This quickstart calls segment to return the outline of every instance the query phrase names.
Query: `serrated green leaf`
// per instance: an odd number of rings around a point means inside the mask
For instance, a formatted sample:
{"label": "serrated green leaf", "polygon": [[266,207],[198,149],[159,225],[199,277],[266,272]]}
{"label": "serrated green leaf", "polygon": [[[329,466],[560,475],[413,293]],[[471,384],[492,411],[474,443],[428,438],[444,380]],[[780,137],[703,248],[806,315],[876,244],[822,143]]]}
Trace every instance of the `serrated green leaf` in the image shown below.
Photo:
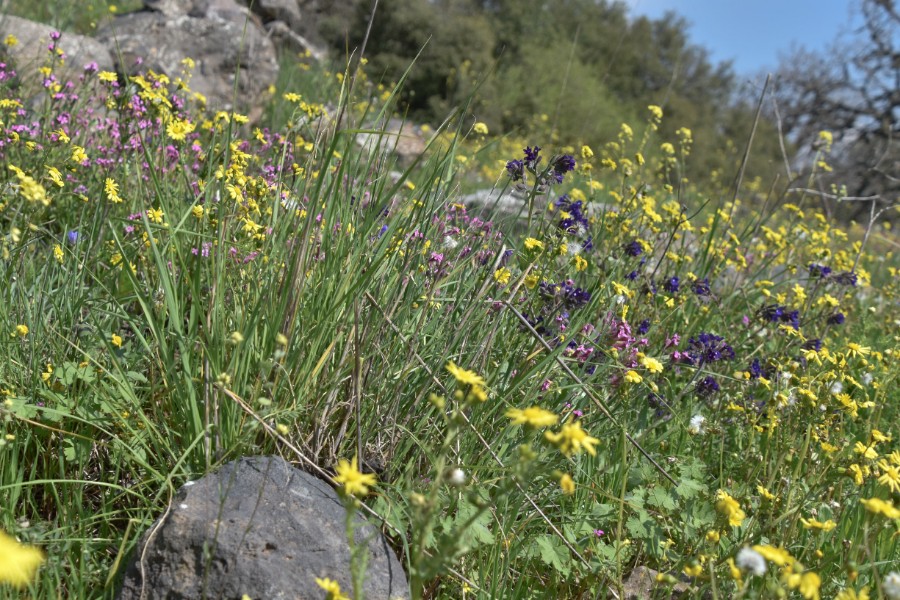
{"label": "serrated green leaf", "polygon": [[647,501],[650,506],[665,510],[673,510],[677,507],[677,503],[668,490],[660,487],[656,487],[648,491]]}
{"label": "serrated green leaf", "polygon": [[646,538],[650,536],[650,528],[651,522],[648,520],[642,520],[638,514],[629,518],[626,522],[626,528],[632,537],[641,538]]}
{"label": "serrated green leaf", "polygon": [[676,494],[683,499],[690,499],[696,497],[700,494],[705,493],[708,489],[706,485],[699,481],[689,478],[685,478],[680,480],[675,489]]}
{"label": "serrated green leaf", "polygon": [[568,555],[567,551],[556,537],[548,535],[538,537],[535,541],[539,552],[539,556],[542,561],[564,575],[568,575],[570,570],[567,564]]}

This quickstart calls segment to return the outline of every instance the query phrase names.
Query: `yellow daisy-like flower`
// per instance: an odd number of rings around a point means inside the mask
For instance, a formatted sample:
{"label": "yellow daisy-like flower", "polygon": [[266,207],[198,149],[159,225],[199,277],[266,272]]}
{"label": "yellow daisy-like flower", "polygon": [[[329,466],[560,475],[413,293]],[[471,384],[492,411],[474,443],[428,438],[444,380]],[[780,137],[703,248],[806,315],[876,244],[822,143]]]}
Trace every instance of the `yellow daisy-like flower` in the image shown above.
{"label": "yellow daisy-like flower", "polygon": [[355,496],[364,496],[369,493],[368,486],[372,486],[376,484],[376,478],[374,474],[365,474],[359,471],[356,457],[355,455],[351,462],[341,458],[336,468],[336,475],[334,479],[337,483],[341,485],[344,493]]}
{"label": "yellow daisy-like flower", "polygon": [[0,583],[7,583],[20,588],[27,586],[34,578],[37,570],[44,560],[43,552],[39,549],[21,544],[13,537],[0,530]]}
{"label": "yellow daisy-like flower", "polygon": [[102,71],[98,73],[98,80],[109,83],[115,82],[117,80],[117,76],[115,72],[106,71]]}
{"label": "yellow daisy-like flower", "polygon": [[766,559],[778,566],[783,567],[794,563],[794,559],[786,550],[766,545],[754,545],[752,548]]}
{"label": "yellow daisy-like flower", "polygon": [[724,515],[728,519],[730,526],[740,526],[742,522],[746,517],[745,513],[741,508],[739,503],[724,490],[718,490],[716,497],[716,502],[715,506],[717,511]]}
{"label": "yellow daisy-like flower", "polygon": [[338,582],[327,578],[316,578],[316,582],[326,593],[326,600],[350,600],[342,591]]}
{"label": "yellow daisy-like flower", "polygon": [[511,275],[511,271],[504,267],[502,267],[494,272],[493,276],[496,281],[502,285],[506,285],[510,281]]}
{"label": "yellow daisy-like flower", "polygon": [[147,210],[147,216],[150,221],[154,223],[161,224],[163,221],[164,216],[164,212],[160,209],[151,208]]}
{"label": "yellow daisy-like flower", "polygon": [[593,456],[597,455],[594,446],[599,443],[598,439],[592,437],[582,429],[580,422],[574,421],[563,425],[562,429],[558,432],[547,431],[544,435],[546,440],[557,447],[564,455],[569,456],[580,453],[582,448]]}
{"label": "yellow daisy-like flower", "polygon": [[513,425],[526,425],[530,427],[545,427],[555,425],[558,421],[558,415],[552,412],[536,406],[523,409],[511,408],[505,413],[507,417],[511,419]]}
{"label": "yellow daisy-like flower", "polygon": [[820,593],[821,579],[816,573],[809,571],[801,573],[790,573],[785,575],[784,582],[790,589],[797,589],[806,600],[820,600]]}
{"label": "yellow daisy-like flower", "polygon": [[828,532],[834,529],[838,525],[833,520],[829,519],[823,523],[814,518],[808,520],[801,517],[801,521],[806,529],[816,529],[824,532]]}
{"label": "yellow daisy-like flower", "polygon": [[194,131],[196,125],[186,120],[174,119],[167,124],[166,133],[172,139],[178,141],[183,141],[187,135]]}
{"label": "yellow daisy-like flower", "polygon": [[891,501],[887,501],[877,498],[873,498],[869,499],[860,499],[860,503],[870,512],[883,516],[889,519],[900,519],[900,509],[896,508]]}
{"label": "yellow daisy-like flower", "polygon": [[889,487],[892,493],[900,492],[900,468],[893,466],[882,460],[879,462],[879,466],[882,470],[882,475],[878,478],[878,482],[883,485]]}
{"label": "yellow daisy-like flower", "polygon": [[847,355],[852,357],[865,356],[871,353],[871,349],[868,347],[862,346],[856,343],[851,342],[847,344]]}
{"label": "yellow daisy-like flower", "polygon": [[524,244],[525,249],[529,251],[539,251],[544,250],[545,246],[543,242],[537,239],[529,237],[525,239]]}
{"label": "yellow daisy-like flower", "polygon": [[476,373],[459,367],[452,361],[447,364],[446,368],[460,385],[484,386],[486,382],[483,378]]}

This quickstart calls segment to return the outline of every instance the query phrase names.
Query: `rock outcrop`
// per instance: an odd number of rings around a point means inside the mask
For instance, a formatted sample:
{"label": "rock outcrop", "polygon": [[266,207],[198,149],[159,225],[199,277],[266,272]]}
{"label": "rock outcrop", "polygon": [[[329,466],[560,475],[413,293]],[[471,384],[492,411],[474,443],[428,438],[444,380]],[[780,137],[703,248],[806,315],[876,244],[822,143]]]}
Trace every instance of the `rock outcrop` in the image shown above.
{"label": "rock outcrop", "polygon": [[96,39],[112,50],[118,71],[125,73],[148,69],[174,77],[182,71],[182,59],[191,58],[196,64],[190,83],[191,90],[206,96],[210,109],[246,112],[254,120],[259,116],[266,101],[265,93],[277,80],[278,63],[274,46],[264,29],[248,9],[233,0],[145,0],[145,10],[116,17],[98,31]]}
{"label": "rock outcrop", "polygon": [[[118,600],[191,599],[207,598],[239,600],[244,594],[256,600],[319,599],[325,595],[315,578],[335,579],[346,593],[352,594],[349,545],[345,533],[345,510],[335,491],[320,479],[294,468],[280,457],[247,457],[225,465],[217,472],[180,488],[167,515],[147,532],[141,540],[128,567]],[[400,562],[379,531],[358,517],[355,543],[367,547],[364,597],[374,599],[409,598],[409,587]]]}

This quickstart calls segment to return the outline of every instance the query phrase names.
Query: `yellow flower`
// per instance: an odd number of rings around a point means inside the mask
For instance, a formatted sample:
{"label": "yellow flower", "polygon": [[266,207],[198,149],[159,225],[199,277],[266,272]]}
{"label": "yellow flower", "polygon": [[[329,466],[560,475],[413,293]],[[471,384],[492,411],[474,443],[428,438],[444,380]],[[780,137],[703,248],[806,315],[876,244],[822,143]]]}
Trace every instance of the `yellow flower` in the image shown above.
{"label": "yellow flower", "polygon": [[160,209],[151,208],[147,210],[147,216],[150,221],[154,223],[161,224],[163,221],[164,216],[164,212]]}
{"label": "yellow flower", "polygon": [[56,244],[54,247],[53,252],[54,257],[61,265],[64,260],[64,253],[60,245]]}
{"label": "yellow flower", "polygon": [[543,250],[545,246],[543,242],[534,238],[529,237],[525,239],[524,244],[526,250],[531,251],[539,251]]}
{"label": "yellow flower", "polygon": [[111,178],[106,178],[104,186],[107,197],[111,202],[116,203],[121,203],[122,200],[118,193],[119,188],[117,183]]}
{"label": "yellow flower", "polygon": [[111,339],[110,340],[112,345],[118,348],[121,348],[123,342],[123,338],[117,334],[115,334],[115,333],[111,335]]}
{"label": "yellow flower", "polygon": [[806,600],[820,600],[819,590],[821,585],[821,581],[818,575],[810,571],[802,573],[790,573],[785,575],[784,580],[786,585],[791,589],[797,589]]}
{"label": "yellow flower", "polygon": [[117,81],[117,76],[115,72],[106,71],[102,71],[98,73],[98,77],[102,82],[111,83]]}
{"label": "yellow flower", "polygon": [[814,518],[809,520],[801,518],[802,523],[806,529],[816,529],[821,530],[824,532],[828,532],[834,529],[837,525],[833,520],[829,519],[825,522],[821,522]]}
{"label": "yellow flower", "polygon": [[447,364],[446,368],[460,385],[484,386],[486,382],[483,378],[472,371],[467,370],[457,366],[452,360]]}
{"label": "yellow flower", "polygon": [[560,487],[565,495],[572,495],[575,491],[575,485],[574,481],[570,475],[566,473],[561,476],[559,482]]}
{"label": "yellow flower", "polygon": [[785,550],[767,545],[754,545],[752,548],[767,560],[781,567],[783,567],[794,563],[794,558]]}
{"label": "yellow flower", "polygon": [[343,485],[343,492],[349,495],[360,496],[368,495],[368,486],[376,485],[376,478],[374,474],[364,474],[358,470],[357,461],[357,457],[356,456],[349,462],[345,459],[341,459],[336,468],[337,474],[334,479],[338,484]]}
{"label": "yellow flower", "polygon": [[555,433],[550,431],[545,432],[544,436],[546,440],[557,447],[564,455],[569,456],[580,453],[582,448],[594,457],[596,454],[596,450],[593,446],[599,443],[598,439],[592,437],[582,429],[580,422],[577,421],[564,424],[561,430]]}
{"label": "yellow flower", "polygon": [[195,205],[191,210],[193,216],[198,219],[202,218],[204,213],[204,207],[201,205]]}
{"label": "yellow flower", "polygon": [[720,489],[717,493],[716,498],[716,510],[725,516],[728,520],[731,526],[740,526],[746,515],[737,501],[726,492]]}
{"label": "yellow flower", "polygon": [[652,373],[658,373],[662,372],[664,367],[660,361],[654,358],[650,357],[645,357],[639,362]]}
{"label": "yellow flower", "polygon": [[20,544],[17,540],[0,530],[0,583],[7,583],[20,588],[27,586],[34,578],[37,570],[44,560],[43,552],[36,548]]}
{"label": "yellow flower", "polygon": [[511,273],[509,269],[503,267],[497,270],[496,270],[493,276],[496,281],[502,285],[506,285],[510,281]]}
{"label": "yellow flower", "polygon": [[632,370],[628,370],[624,376],[624,380],[629,383],[637,384],[643,381],[642,377],[636,372]]}
{"label": "yellow flower", "polygon": [[900,509],[894,507],[893,502],[882,500],[878,498],[873,498],[869,499],[860,499],[860,503],[870,512],[884,516],[889,519],[900,519]]}
{"label": "yellow flower", "polygon": [[9,33],[4,40],[4,44],[8,47],[12,47],[18,44],[18,40],[14,35],[10,34]]}
{"label": "yellow flower", "polygon": [[526,425],[530,427],[545,427],[555,425],[558,421],[558,415],[552,412],[536,406],[523,409],[511,408],[505,413],[507,417],[511,419],[513,425]]}
{"label": "yellow flower", "polygon": [[847,588],[838,593],[834,600],[870,600],[869,589],[868,587],[864,587],[858,594],[853,588]]}
{"label": "yellow flower", "polygon": [[878,457],[878,453],[873,446],[867,446],[862,443],[857,441],[854,447],[854,452],[863,456],[868,459],[874,459]]}
{"label": "yellow flower", "polygon": [[483,135],[487,135],[489,132],[488,128],[486,124],[482,122],[478,122],[473,126],[473,130],[476,134]]}
{"label": "yellow flower", "polygon": [[890,488],[891,492],[894,493],[900,492],[900,469],[887,463],[887,462],[883,460],[879,462],[879,466],[882,470],[882,475],[878,478],[878,482]]}
{"label": "yellow flower", "polygon": [[167,135],[172,139],[178,141],[183,141],[187,135],[194,131],[195,125],[187,120],[174,119],[168,123],[166,130]]}
{"label": "yellow flower", "polygon": [[342,593],[339,583],[328,578],[316,578],[315,581],[322,589],[326,591],[326,600],[351,600],[347,596]]}
{"label": "yellow flower", "polygon": [[871,350],[869,347],[865,347],[860,345],[856,343],[851,342],[847,344],[847,354],[852,357],[863,356],[870,354]]}
{"label": "yellow flower", "polygon": [[769,501],[777,501],[777,497],[773,494],[765,487],[761,485],[757,485],[757,492],[765,499]]}
{"label": "yellow flower", "polygon": [[19,337],[23,337],[27,336],[29,332],[29,328],[25,324],[20,324],[16,326],[15,330],[12,335],[12,337],[18,336]]}

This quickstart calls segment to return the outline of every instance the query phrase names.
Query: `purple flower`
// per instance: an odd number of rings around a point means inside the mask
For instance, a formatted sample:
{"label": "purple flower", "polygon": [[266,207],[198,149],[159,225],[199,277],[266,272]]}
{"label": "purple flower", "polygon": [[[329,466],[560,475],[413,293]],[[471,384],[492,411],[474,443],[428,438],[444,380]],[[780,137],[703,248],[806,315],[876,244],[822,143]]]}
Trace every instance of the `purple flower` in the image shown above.
{"label": "purple flower", "polygon": [[68,243],[73,245],[78,241],[79,237],[79,232],[74,230],[67,232],[67,239]]}
{"label": "purple flower", "polygon": [[733,348],[728,344],[724,342],[724,338],[710,333],[701,332],[697,337],[690,337],[688,344],[688,348],[684,355],[687,359],[688,363],[695,366],[699,366],[724,360],[732,360],[736,357]]}
{"label": "purple flower", "polygon": [[520,160],[509,160],[506,165],[506,169],[510,178],[514,181],[524,180],[524,163]]}
{"label": "purple flower", "polygon": [[696,383],[695,390],[698,395],[702,397],[706,397],[720,390],[720,387],[716,380],[711,376],[707,376]]}
{"label": "purple flower", "polygon": [[828,317],[827,324],[832,325],[839,325],[843,324],[845,320],[845,316],[843,313],[837,312]]}
{"label": "purple flower", "polygon": [[640,243],[635,240],[625,245],[624,250],[627,255],[634,257],[636,257],[643,253],[643,248]]}
{"label": "purple flower", "polygon": [[831,274],[832,270],[830,267],[825,266],[814,263],[810,263],[808,267],[810,275],[813,277],[818,277],[823,278],[827,277]]}
{"label": "purple flower", "polygon": [[533,149],[529,146],[523,150],[524,154],[524,161],[525,165],[532,169],[536,169],[537,166],[541,159],[539,155],[541,148],[536,145]]}
{"label": "purple flower", "polygon": [[846,271],[834,276],[832,279],[841,285],[847,285],[855,287],[858,281],[858,276],[852,271]]}
{"label": "purple flower", "polygon": [[556,182],[558,183],[562,183],[565,173],[574,170],[576,163],[574,158],[570,155],[563,155],[555,159],[552,166]]}
{"label": "purple flower", "polygon": [[680,281],[677,276],[673,276],[666,281],[663,286],[664,290],[669,293],[678,293],[680,285]]}
{"label": "purple flower", "polygon": [[692,291],[697,295],[702,297],[709,296],[711,293],[709,281],[708,277],[702,280],[698,280],[693,283],[691,287]]}
{"label": "purple flower", "polygon": [[644,335],[649,331],[651,324],[649,320],[645,319],[639,325],[637,330],[639,334]]}

